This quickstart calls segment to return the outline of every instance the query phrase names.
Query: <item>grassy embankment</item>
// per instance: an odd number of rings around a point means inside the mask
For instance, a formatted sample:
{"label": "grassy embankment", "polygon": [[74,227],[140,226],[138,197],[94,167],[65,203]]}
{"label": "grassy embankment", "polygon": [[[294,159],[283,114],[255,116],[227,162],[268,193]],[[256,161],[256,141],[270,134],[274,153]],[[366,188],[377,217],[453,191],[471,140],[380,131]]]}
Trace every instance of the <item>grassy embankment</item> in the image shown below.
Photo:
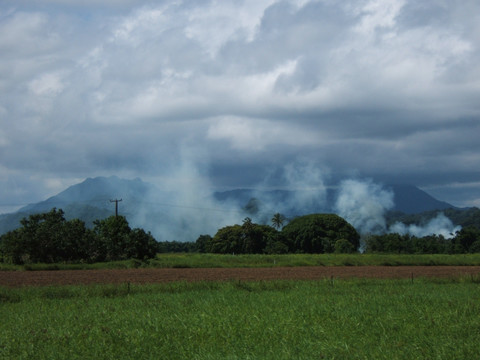
{"label": "grassy embankment", "polygon": [[320,281],[222,282],[175,283],[159,285],[77,286],[62,287],[0,288],[0,359],[319,359],[477,359],[480,340],[480,293],[479,278],[469,277],[449,280],[418,279],[413,283],[408,280],[324,280]]}
{"label": "grassy embankment", "polygon": [[158,254],[156,258],[143,262],[136,260],[131,260],[90,264],[31,264],[20,266],[0,264],[0,270],[26,270],[93,269],[126,268],[144,267],[157,268],[202,268],[219,267],[223,268],[242,267],[264,267],[287,266],[354,266],[377,265],[397,266],[408,265],[480,265],[480,254],[446,255],[442,254],[408,255],[386,254],[299,254],[277,255],[228,255],[190,253],[188,254]]}

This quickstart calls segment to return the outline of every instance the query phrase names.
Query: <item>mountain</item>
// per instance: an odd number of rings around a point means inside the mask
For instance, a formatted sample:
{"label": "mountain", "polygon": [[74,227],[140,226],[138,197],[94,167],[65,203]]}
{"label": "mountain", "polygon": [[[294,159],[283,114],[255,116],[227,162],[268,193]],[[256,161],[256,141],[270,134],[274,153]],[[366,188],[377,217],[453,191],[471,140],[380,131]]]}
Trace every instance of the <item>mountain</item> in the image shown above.
{"label": "mountain", "polygon": [[152,185],[144,182],[138,178],[131,180],[121,179],[115,176],[107,177],[88,178],[81,183],[71,186],[58,194],[38,203],[28,205],[20,209],[19,212],[28,213],[48,211],[54,207],[61,208],[74,204],[77,206],[89,205],[90,207],[109,210],[113,209],[110,200],[117,199],[136,200],[145,199],[149,193],[156,192],[156,188]]}
{"label": "mountain", "polygon": [[[459,225],[463,228],[468,227],[475,227],[480,229],[480,209],[473,207],[468,208],[449,208],[441,211],[454,225]],[[408,214],[400,212],[391,211],[386,214],[387,225],[390,226],[397,222],[400,222],[406,225],[416,224],[417,225],[422,225],[426,224],[431,220],[437,217],[439,212],[437,209],[414,214]]]}
{"label": "mountain", "polygon": [[[27,205],[14,213],[0,215],[0,234],[18,228],[20,220],[30,214],[49,211],[54,207],[63,209],[67,220],[77,218],[83,220],[88,226],[92,226],[95,219],[102,219],[115,214],[115,204],[110,201],[117,199],[123,199],[118,205],[120,214],[126,216],[131,227],[139,227],[151,232],[159,240],[195,241],[200,234],[214,234],[219,227],[236,222],[240,222],[245,216],[251,216],[258,222],[269,223],[273,213],[280,212],[287,216],[292,216],[318,212],[332,212],[337,190],[331,188],[325,194],[307,190],[301,191],[271,190],[267,191],[258,191],[250,189],[239,189],[214,193],[212,197],[198,197],[193,199],[188,192],[182,193],[171,193],[160,190],[156,187],[139,179],[127,180],[112,176],[106,177],[89,178],[78,184],[71,186],[58,194],[38,203]],[[450,209],[452,205],[438,200],[413,185],[391,185],[387,187],[394,193],[395,206],[394,211],[401,215],[415,214],[427,211]]]}
{"label": "mountain", "polygon": [[408,214],[415,214],[428,211],[449,209],[450,208],[454,208],[454,206],[444,201],[439,201],[424,191],[412,185],[397,184],[387,186],[394,192],[394,208],[391,210],[402,212]]}
{"label": "mountain", "polygon": [[78,218],[84,221],[88,226],[92,226],[94,220],[102,219],[115,214],[115,204],[110,201],[116,199],[123,200],[118,204],[121,209],[121,214],[128,215],[136,212],[135,206],[145,201],[151,193],[156,194],[161,193],[152,185],[144,182],[139,178],[132,180],[121,179],[115,176],[107,177],[88,178],[84,181],[78,184],[71,186],[58,194],[40,202],[23,207],[14,213],[0,215],[0,234],[14,229],[20,226],[19,222],[23,218],[35,213],[47,212],[54,208],[60,208],[64,210],[66,219]]}
{"label": "mountain", "polygon": [[[415,214],[428,211],[449,209],[454,207],[453,205],[436,199],[424,191],[413,185],[397,184],[387,185],[386,188],[392,191],[394,196],[394,207],[390,210],[407,214]],[[228,191],[214,193],[214,197],[220,201],[231,201],[245,205],[253,198],[262,203],[275,203],[279,205],[290,202],[293,198],[314,199],[320,196],[312,191],[296,191],[296,192],[285,190],[261,191],[250,189],[237,189]],[[324,197],[319,199],[318,203],[309,204],[309,212],[333,211],[336,195],[336,189],[332,188],[328,188]],[[294,212],[298,211],[303,212],[304,209],[300,209],[290,208],[289,210]]]}

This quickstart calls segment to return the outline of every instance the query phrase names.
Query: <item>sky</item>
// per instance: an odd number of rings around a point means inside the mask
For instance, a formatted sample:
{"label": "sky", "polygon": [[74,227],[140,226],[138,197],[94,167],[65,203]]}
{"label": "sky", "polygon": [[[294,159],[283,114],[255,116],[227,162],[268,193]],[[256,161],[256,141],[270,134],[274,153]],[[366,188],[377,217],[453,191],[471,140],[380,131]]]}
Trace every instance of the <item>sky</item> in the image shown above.
{"label": "sky", "polygon": [[171,186],[197,188],[199,183],[212,190],[259,187],[286,188],[289,171],[300,168],[320,177],[321,186],[355,178],[370,179],[381,184],[404,183],[416,185],[439,199],[457,206],[480,206],[480,2],[476,0],[285,0],[215,0],[157,1],[125,0],[0,0],[0,213],[45,199],[88,177],[117,175],[126,178],[141,178],[167,190]]}

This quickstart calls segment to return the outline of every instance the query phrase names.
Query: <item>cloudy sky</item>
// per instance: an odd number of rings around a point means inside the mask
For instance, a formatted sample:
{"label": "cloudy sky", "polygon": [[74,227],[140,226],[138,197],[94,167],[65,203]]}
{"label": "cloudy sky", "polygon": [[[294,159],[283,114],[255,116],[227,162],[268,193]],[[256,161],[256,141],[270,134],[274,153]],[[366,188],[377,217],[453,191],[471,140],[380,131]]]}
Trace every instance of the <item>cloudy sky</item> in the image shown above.
{"label": "cloudy sky", "polygon": [[412,183],[437,197],[459,206],[480,205],[480,2],[476,0],[282,0],[189,0],[144,2],[137,0],[1,0],[0,5],[0,205],[2,211],[44,199],[88,177],[116,175],[127,178],[138,177],[167,187],[173,173],[184,175],[174,181],[186,184],[200,180],[215,189],[263,186],[284,186],[284,169],[301,163],[322,174],[322,181],[333,183],[346,178],[370,178],[382,183]]}

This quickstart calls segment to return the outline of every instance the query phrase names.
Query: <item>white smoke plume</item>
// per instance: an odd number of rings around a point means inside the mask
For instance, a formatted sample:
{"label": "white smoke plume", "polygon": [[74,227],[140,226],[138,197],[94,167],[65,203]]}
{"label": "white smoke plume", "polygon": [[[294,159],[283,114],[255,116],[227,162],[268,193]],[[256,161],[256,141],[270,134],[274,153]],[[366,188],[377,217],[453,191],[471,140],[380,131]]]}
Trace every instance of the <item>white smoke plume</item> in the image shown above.
{"label": "white smoke plume", "polygon": [[[280,188],[289,191],[280,198],[273,192],[269,194],[264,192],[257,194],[262,206],[261,210],[255,219],[259,222],[268,223],[273,214],[278,212],[284,214],[288,218],[294,216],[317,212],[321,209],[327,209],[327,188],[325,181],[328,171],[319,167],[311,161],[296,161],[285,165],[281,170],[280,177]],[[271,179],[267,178],[258,188],[274,189],[276,185],[272,184]]]}
{"label": "white smoke plume", "polygon": [[387,228],[385,216],[386,212],[394,207],[394,194],[390,191],[385,189],[380,185],[374,183],[370,180],[365,181],[355,180],[346,180],[340,183],[334,210],[356,228],[358,232],[362,234],[369,233],[379,234],[386,233],[398,233],[402,235],[409,234],[413,236],[420,237],[431,235],[441,235],[448,239],[453,238],[457,231],[461,230],[461,226],[456,226],[442,212],[422,226],[414,224],[408,225],[398,222]]}
{"label": "white smoke plume", "polygon": [[195,241],[200,235],[207,234],[214,235],[218,229],[224,226],[240,223],[246,215],[237,205],[217,201],[212,194],[212,186],[201,166],[198,157],[202,155],[200,151],[186,147],[183,151],[180,161],[173,166],[163,181],[157,181],[154,185],[163,191],[156,190],[149,194],[150,203],[144,203],[133,222],[145,224],[145,228],[150,230],[158,241]]}
{"label": "white smoke plume", "polygon": [[386,226],[385,213],[395,205],[393,200],[394,194],[390,191],[385,189],[380,185],[374,183],[370,180],[361,181],[357,180],[345,180],[340,183],[336,202],[334,208],[338,215],[345,219],[361,233],[380,233],[385,232]]}
{"label": "white smoke plume", "polygon": [[390,227],[388,232],[393,233],[398,233],[402,235],[408,234],[414,236],[419,237],[423,237],[431,235],[442,235],[444,238],[449,239],[455,237],[456,232],[461,231],[461,226],[455,226],[450,219],[446,217],[443,213],[439,213],[438,215],[423,226],[415,225],[416,224],[406,225],[400,222],[397,222]]}
{"label": "white smoke plume", "polygon": [[[214,235],[218,229],[228,225],[239,224],[248,216],[256,223],[270,224],[273,214],[280,213],[288,217],[297,215],[301,215],[326,209],[326,196],[327,192],[324,180],[326,171],[307,161],[300,161],[289,163],[282,168],[275,171],[275,176],[268,177],[255,187],[264,191],[252,191],[252,196],[258,200],[258,210],[255,214],[248,212],[245,208],[246,203],[238,202],[234,200],[217,200],[213,195],[213,187],[209,180],[205,170],[198,160],[199,153],[184,148],[182,159],[172,169],[168,175],[168,180],[158,181],[155,185],[164,191],[157,191],[149,195],[151,204],[144,204],[143,208],[137,213],[134,223],[149,229],[158,241],[194,241],[202,234]],[[289,191],[282,192],[280,197],[276,191],[280,189]]]}
{"label": "white smoke plume", "polygon": [[[408,225],[398,222],[388,228],[385,215],[394,205],[394,193],[371,180],[348,179],[340,182],[336,192],[334,202],[330,197],[326,181],[329,172],[311,162],[299,161],[288,164],[256,186],[264,191],[252,192],[252,196],[258,198],[258,212],[250,213],[245,208],[246,203],[241,203],[230,200],[219,201],[213,195],[213,186],[209,181],[206,172],[202,170],[194,152],[186,152],[183,157],[169,173],[167,182],[156,184],[162,191],[149,194],[150,204],[145,204],[137,213],[133,223],[151,231],[158,241],[194,241],[202,234],[214,235],[220,228],[228,225],[241,224],[245,217],[251,217],[254,222],[269,224],[273,215],[278,212],[290,218],[297,215],[303,215],[315,212],[334,212],[349,222],[361,234],[380,234],[390,232],[409,234],[420,237],[435,234],[442,235],[446,238],[451,238],[461,228],[455,225],[442,213],[423,226],[415,225]],[[273,189],[289,190],[278,195]]]}

